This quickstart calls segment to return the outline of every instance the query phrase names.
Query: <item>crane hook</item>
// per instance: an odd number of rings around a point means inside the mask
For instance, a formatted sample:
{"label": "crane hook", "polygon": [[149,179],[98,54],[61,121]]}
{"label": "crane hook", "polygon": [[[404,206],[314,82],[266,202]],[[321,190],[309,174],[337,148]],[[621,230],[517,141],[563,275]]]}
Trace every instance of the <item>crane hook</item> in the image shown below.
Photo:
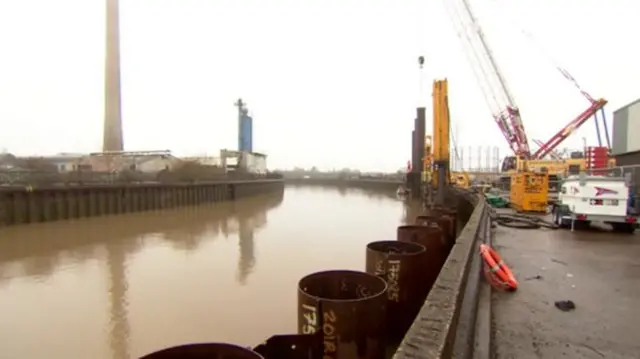
{"label": "crane hook", "polygon": [[418,61],[420,68],[423,68],[424,62],[424,56],[419,56]]}

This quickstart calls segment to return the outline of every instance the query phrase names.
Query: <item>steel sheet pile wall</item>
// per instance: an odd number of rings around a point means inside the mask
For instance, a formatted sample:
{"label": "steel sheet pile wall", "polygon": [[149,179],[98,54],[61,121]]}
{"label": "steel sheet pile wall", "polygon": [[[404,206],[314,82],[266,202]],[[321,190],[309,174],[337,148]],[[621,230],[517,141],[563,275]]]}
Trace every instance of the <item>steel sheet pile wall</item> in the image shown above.
{"label": "steel sheet pile wall", "polygon": [[[265,359],[386,359],[395,351],[395,358],[451,358],[454,344],[463,343],[466,339],[457,340],[456,332],[469,272],[471,253],[475,246],[480,225],[487,219],[484,202],[479,202],[476,196],[452,190],[449,202],[454,208],[433,208],[417,218],[415,225],[397,227],[397,241],[381,241],[369,243],[366,248],[366,271],[332,270],[313,273],[302,278],[298,284],[298,334],[276,335],[253,349]],[[458,237],[456,221],[467,223]],[[199,358],[195,356],[183,356],[182,359]]]}
{"label": "steel sheet pile wall", "polygon": [[105,185],[66,187],[48,187],[41,188],[23,187],[0,189],[0,226],[42,222],[96,216],[137,212],[228,201],[269,193],[281,192],[285,189],[283,180],[256,180],[252,181],[238,181],[222,183],[182,184],[171,185],[161,184],[121,185]]}

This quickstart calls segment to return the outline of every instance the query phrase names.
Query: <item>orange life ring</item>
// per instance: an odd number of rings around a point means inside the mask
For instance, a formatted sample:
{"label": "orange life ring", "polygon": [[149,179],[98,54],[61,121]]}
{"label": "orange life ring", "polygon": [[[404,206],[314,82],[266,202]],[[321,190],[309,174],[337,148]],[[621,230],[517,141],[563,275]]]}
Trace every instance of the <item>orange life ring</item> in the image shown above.
{"label": "orange life ring", "polygon": [[506,286],[512,290],[516,290],[518,286],[518,282],[510,269],[504,262],[498,254],[489,246],[484,244],[480,244],[480,253],[487,266],[490,273],[498,277]]}

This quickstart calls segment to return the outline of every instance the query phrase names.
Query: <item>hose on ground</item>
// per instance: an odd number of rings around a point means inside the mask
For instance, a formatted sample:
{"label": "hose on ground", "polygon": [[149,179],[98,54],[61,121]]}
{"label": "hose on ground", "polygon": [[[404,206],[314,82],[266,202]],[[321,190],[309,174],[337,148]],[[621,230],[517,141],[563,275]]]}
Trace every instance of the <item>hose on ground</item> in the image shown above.
{"label": "hose on ground", "polygon": [[521,229],[538,229],[542,227],[552,229],[558,229],[557,225],[548,221],[547,221],[540,217],[528,215],[520,214],[496,214],[492,219],[498,224],[502,226],[507,227]]}

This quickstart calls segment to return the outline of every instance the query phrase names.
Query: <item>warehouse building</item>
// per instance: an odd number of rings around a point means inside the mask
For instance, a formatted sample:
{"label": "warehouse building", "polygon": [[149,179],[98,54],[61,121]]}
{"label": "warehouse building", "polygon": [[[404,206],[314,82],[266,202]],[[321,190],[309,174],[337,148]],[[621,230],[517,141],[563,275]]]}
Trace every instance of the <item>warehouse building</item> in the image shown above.
{"label": "warehouse building", "polygon": [[615,157],[617,166],[640,166],[640,99],[635,101],[613,112],[613,130],[612,155]]}

